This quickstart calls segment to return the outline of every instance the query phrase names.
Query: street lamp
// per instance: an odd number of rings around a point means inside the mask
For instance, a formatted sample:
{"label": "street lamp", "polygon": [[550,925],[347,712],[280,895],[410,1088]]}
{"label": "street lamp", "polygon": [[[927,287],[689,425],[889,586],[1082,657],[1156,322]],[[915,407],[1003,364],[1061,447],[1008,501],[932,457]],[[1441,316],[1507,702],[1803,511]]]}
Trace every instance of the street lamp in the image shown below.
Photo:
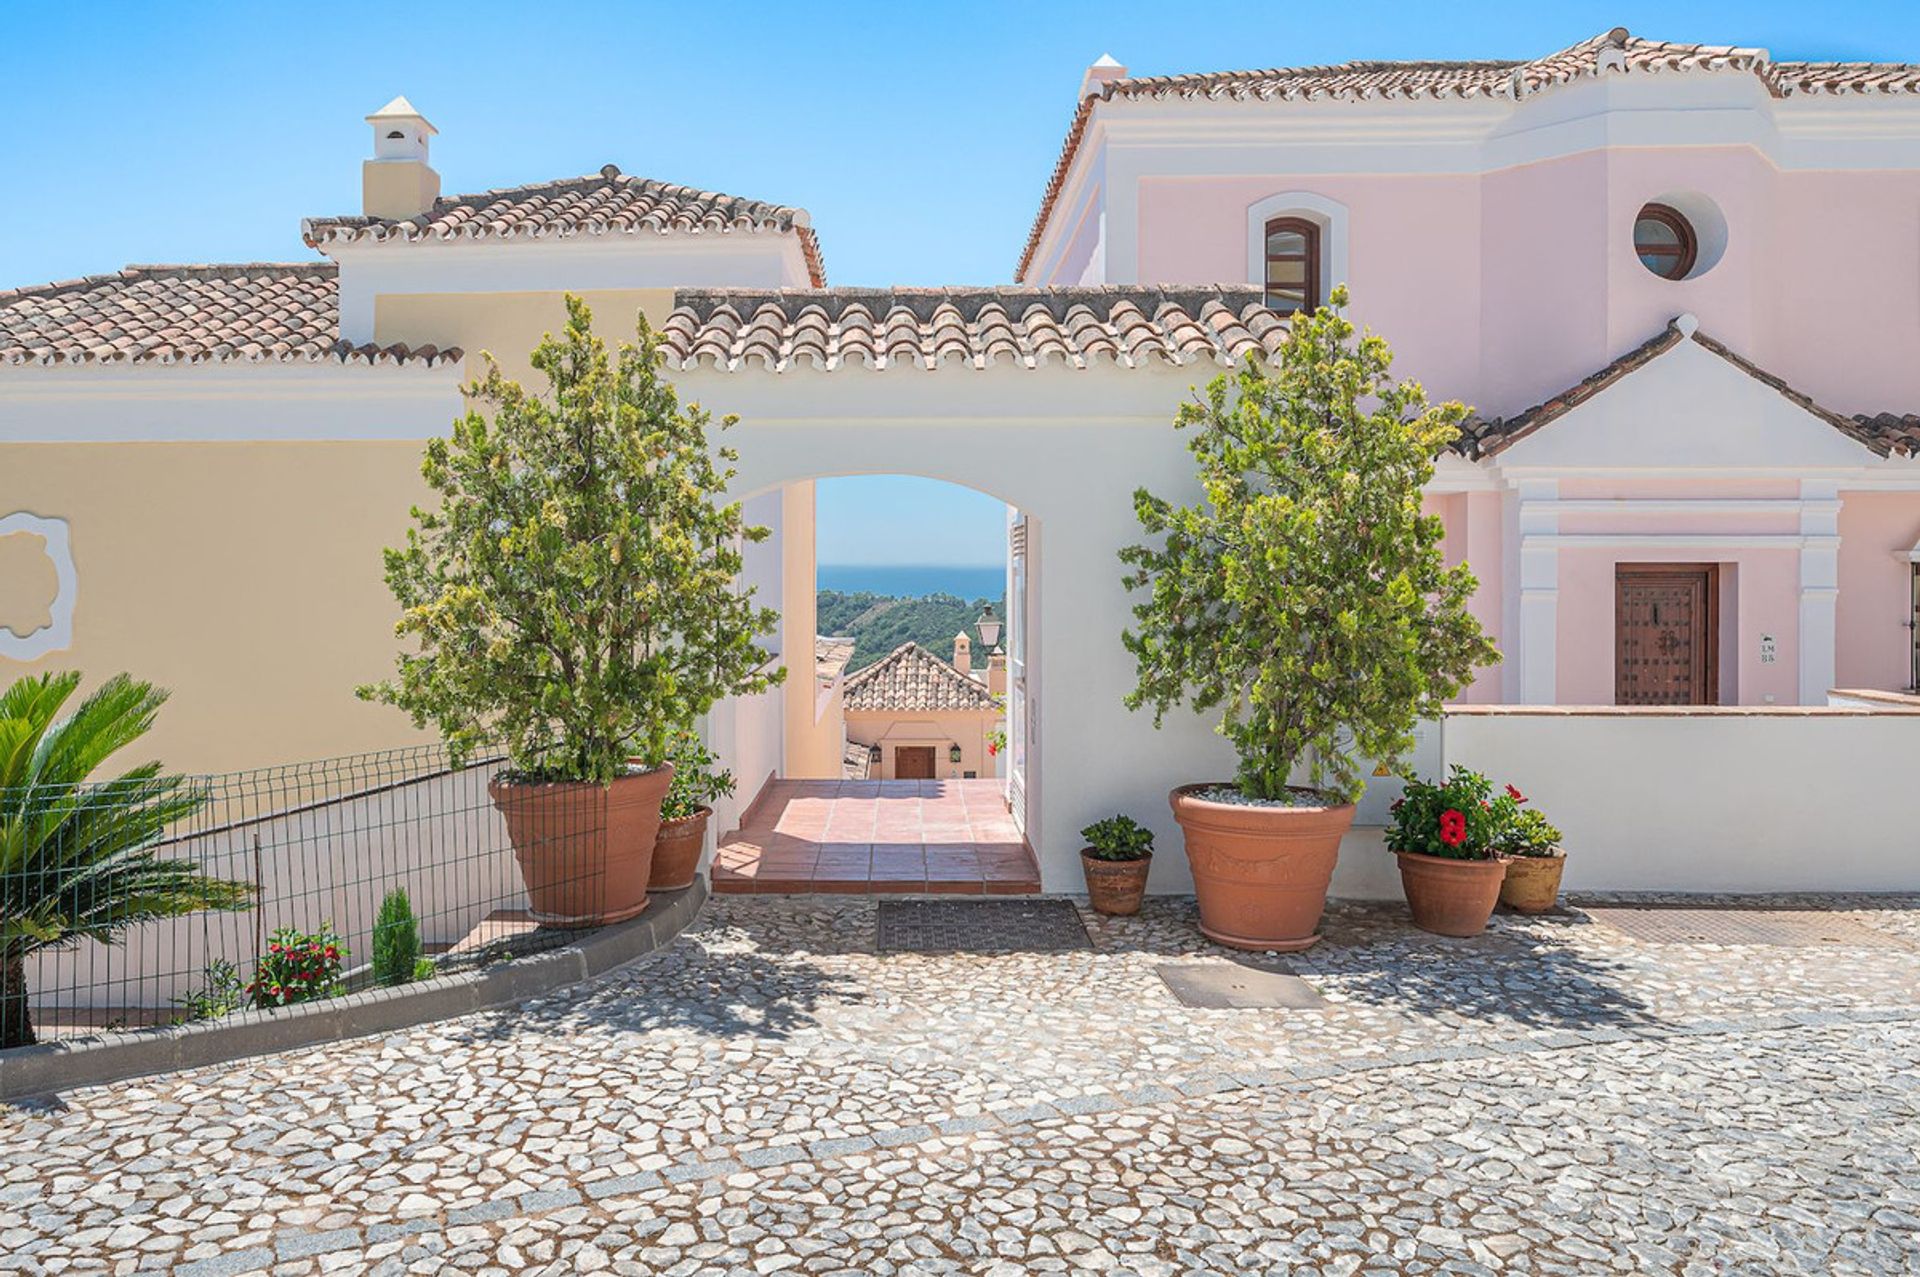
{"label": "street lamp", "polygon": [[985,607],[983,612],[977,620],[976,627],[983,646],[990,652],[997,647],[1002,627],[1002,623],[989,602]]}

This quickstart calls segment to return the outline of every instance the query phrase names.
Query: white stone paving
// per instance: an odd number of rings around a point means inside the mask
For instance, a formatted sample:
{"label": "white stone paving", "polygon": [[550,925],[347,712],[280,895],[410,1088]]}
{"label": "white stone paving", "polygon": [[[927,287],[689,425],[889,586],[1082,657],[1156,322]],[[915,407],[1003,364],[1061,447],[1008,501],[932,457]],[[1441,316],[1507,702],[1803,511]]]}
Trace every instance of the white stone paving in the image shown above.
{"label": "white stone paving", "polygon": [[0,1111],[0,1272],[982,1273],[1607,1272],[1899,1273],[1920,1268],[1920,900],[1811,901],[1847,908],[1885,944],[1807,948],[1648,944],[1575,914],[1536,920],[1501,918],[1487,937],[1456,942],[1411,931],[1394,908],[1336,908],[1323,945],[1290,961],[1328,1000],[1322,1010],[1195,1010],[1178,1005],[1153,972],[1169,959],[1230,961],[1197,935],[1188,902],[1153,901],[1139,920],[1089,919],[1095,953],[988,957],[875,955],[868,900],[720,898],[672,949],[590,985],[514,1009],[303,1053],[67,1094],[58,1101]]}

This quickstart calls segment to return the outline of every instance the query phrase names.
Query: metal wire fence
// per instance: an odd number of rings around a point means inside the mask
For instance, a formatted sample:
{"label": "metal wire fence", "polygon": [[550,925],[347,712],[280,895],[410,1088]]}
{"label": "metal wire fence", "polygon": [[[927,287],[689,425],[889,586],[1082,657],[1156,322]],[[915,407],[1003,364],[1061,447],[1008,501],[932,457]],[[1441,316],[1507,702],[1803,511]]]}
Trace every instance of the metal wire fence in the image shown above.
{"label": "metal wire fence", "polygon": [[150,820],[154,786],[111,783],[37,791],[0,792],[0,1046],[269,1013],[282,1007],[382,985],[407,983],[560,945],[580,932],[604,890],[596,841],[607,835],[604,807],[588,787],[568,787],[542,817],[516,825],[520,856],[535,858],[546,912],[533,914],[506,823],[488,791],[500,760],[479,758],[456,771],[440,747],[429,746],[250,771],[188,777],[174,793],[191,810],[163,809],[164,822]]}

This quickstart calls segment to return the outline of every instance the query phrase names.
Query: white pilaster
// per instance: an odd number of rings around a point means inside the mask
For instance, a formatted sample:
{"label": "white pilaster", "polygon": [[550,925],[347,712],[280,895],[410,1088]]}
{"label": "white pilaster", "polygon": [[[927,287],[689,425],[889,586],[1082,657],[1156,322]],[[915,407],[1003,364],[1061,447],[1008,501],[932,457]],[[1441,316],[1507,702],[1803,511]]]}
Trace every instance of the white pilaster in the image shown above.
{"label": "white pilaster", "polygon": [[1838,484],[1829,480],[1802,480],[1801,485],[1800,531],[1803,537],[1799,566],[1800,587],[1798,616],[1799,702],[1804,705],[1825,705],[1827,691],[1834,686],[1836,663],[1836,607],[1838,592],[1839,513]]}
{"label": "white pilaster", "polygon": [[1557,700],[1558,580],[1558,510],[1551,504],[1558,496],[1558,483],[1554,480],[1527,479],[1519,484],[1520,589],[1517,653],[1519,664],[1519,701],[1524,704],[1551,704]]}

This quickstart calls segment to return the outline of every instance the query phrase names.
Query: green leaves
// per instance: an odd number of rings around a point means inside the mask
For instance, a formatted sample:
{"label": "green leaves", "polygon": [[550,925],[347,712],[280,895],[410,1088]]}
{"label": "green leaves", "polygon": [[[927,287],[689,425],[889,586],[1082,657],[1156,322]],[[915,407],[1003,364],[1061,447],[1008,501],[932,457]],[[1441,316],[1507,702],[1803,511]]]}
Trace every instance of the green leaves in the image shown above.
{"label": "green leaves", "polygon": [[636,340],[611,351],[593,332],[589,308],[570,295],[564,333],[542,339],[530,362],[549,381],[545,396],[531,395],[493,364],[468,393],[477,407],[426,449],[421,473],[441,497],[437,509],[415,511],[406,547],[386,551],[386,581],[403,609],[396,633],[411,643],[392,681],[359,689],[361,697],[405,708],[419,726],[435,725],[458,760],[487,740],[505,741],[515,770],[539,778],[609,782],[634,758],[654,766],[666,760],[671,742],[725,696],[758,694],[783,680],[756,642],[777,626],[777,614],[736,589],[743,542],[764,540],[769,530],[745,525],[739,502],[724,502],[733,453],[709,445],[710,413],[681,403],[661,371],[657,337],[640,316]]}
{"label": "green leaves", "polygon": [[1133,503],[1143,530],[1158,541],[1122,550],[1128,588],[1147,592],[1123,641],[1136,660],[1137,684],[1124,702],[1132,709],[1152,708],[1157,727],[1175,705],[1221,710],[1221,729],[1240,753],[1240,787],[1252,797],[1276,798],[1303,766],[1313,785],[1346,800],[1358,795],[1370,760],[1392,765],[1412,746],[1412,730],[1498,655],[1466,607],[1477,583],[1465,565],[1443,566],[1441,520],[1422,514],[1421,499],[1437,454],[1456,437],[1468,410],[1456,403],[1429,407],[1419,383],[1391,380],[1391,350],[1375,334],[1360,336],[1342,315],[1347,293],[1337,288],[1327,308],[1294,317],[1289,340],[1269,367],[1250,360],[1178,410],[1175,427],[1188,432],[1203,500],[1181,507],[1139,489]]}

